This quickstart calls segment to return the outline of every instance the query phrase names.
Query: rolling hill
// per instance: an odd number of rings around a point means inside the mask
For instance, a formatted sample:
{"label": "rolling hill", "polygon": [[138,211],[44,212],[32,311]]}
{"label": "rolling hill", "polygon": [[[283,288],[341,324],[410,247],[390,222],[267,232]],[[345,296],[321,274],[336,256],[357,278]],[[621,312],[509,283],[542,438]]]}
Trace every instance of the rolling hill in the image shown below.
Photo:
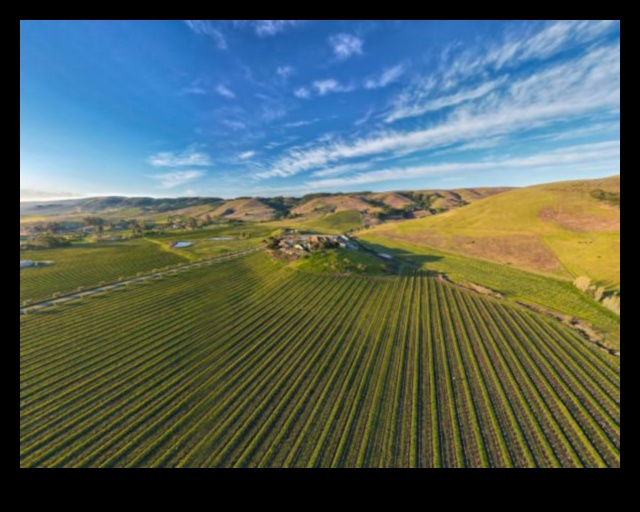
{"label": "rolling hill", "polygon": [[32,216],[41,217],[57,216],[65,219],[91,214],[109,215],[117,217],[169,212],[206,205],[215,205],[225,201],[220,198],[201,197],[183,198],[162,198],[107,196],[54,201],[32,201],[20,202],[20,218]]}
{"label": "rolling hill", "polygon": [[353,218],[360,217],[362,222],[350,227],[379,224],[389,216],[396,220],[400,216],[419,218],[468,204],[484,197],[508,190],[495,188],[476,188],[478,189],[430,190],[411,192],[312,194],[300,198],[286,197],[263,198],[259,197],[250,197],[231,199],[197,197],[189,198],[170,198],[126,197],[112,196],[41,202],[35,201],[20,203],[21,224],[46,221],[80,221],[88,215],[98,215],[110,221],[134,217],[147,221],[165,222],[169,216],[186,216],[200,218],[207,216],[247,222],[263,222],[280,218],[295,217],[304,220],[319,220],[324,217],[348,211]]}
{"label": "rolling hill", "polygon": [[464,208],[452,210],[437,216],[380,226],[372,229],[370,234],[378,237],[465,255],[568,279],[584,275],[611,289],[620,287],[620,176],[610,178],[546,184],[513,190],[483,198]]}
{"label": "rolling hill", "polygon": [[276,214],[276,210],[266,204],[258,199],[254,198],[240,199],[225,202],[210,213],[213,216],[220,216],[225,218],[250,222],[273,220]]}

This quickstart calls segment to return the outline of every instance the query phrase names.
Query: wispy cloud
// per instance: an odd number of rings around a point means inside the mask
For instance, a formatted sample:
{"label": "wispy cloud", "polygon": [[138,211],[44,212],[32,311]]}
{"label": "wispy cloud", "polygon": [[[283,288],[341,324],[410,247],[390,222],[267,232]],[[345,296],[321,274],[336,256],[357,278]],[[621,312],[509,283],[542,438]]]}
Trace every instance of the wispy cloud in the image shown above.
{"label": "wispy cloud", "polygon": [[368,89],[376,89],[383,88],[397,81],[405,72],[405,66],[399,63],[398,65],[385,69],[379,76],[368,79],[364,82],[364,87]]}
{"label": "wispy cloud", "polygon": [[508,64],[531,60],[548,58],[567,48],[571,44],[582,44],[590,42],[616,27],[617,23],[615,20],[563,20],[547,24],[540,30],[532,33],[524,38],[516,33],[511,33],[506,36],[504,41],[490,49],[483,60],[485,64],[491,65],[497,68],[501,68]]}
{"label": "wispy cloud", "polygon": [[597,144],[566,147],[555,151],[540,153],[522,157],[491,161],[485,160],[474,162],[454,162],[431,165],[391,168],[359,173],[352,176],[319,180],[305,183],[306,188],[326,190],[350,187],[381,182],[390,182],[399,180],[414,179],[457,172],[468,172],[488,170],[505,169],[521,170],[526,167],[530,173],[534,169],[541,170],[588,165],[597,167],[612,173],[619,169],[620,149],[620,141],[610,141]]}
{"label": "wispy cloud", "polygon": [[276,69],[276,73],[279,78],[284,82],[286,82],[290,76],[294,73],[294,69],[292,66],[286,65],[282,65],[284,66],[278,66]]}
{"label": "wispy cloud", "polygon": [[152,175],[150,177],[158,181],[158,187],[165,189],[171,189],[191,182],[205,176],[205,172],[198,170],[187,170],[183,171],[176,171]]}
{"label": "wispy cloud", "polygon": [[359,126],[364,125],[369,122],[369,121],[373,115],[374,111],[371,107],[365,114],[354,122],[354,126]]}
{"label": "wispy cloud", "polygon": [[475,87],[462,90],[454,94],[441,96],[422,103],[419,99],[405,95],[398,97],[393,107],[387,116],[385,121],[389,123],[401,119],[420,116],[426,113],[440,110],[444,108],[451,107],[470,101],[475,100],[487,95],[506,82],[506,78],[504,78],[483,83]]}
{"label": "wispy cloud", "polygon": [[345,160],[392,152],[400,152],[404,154],[471,142],[483,138],[514,134],[595,115],[609,115],[620,108],[620,44],[593,47],[583,55],[556,63],[515,80],[507,82],[500,88],[467,103],[461,103],[442,119],[429,126],[407,131],[385,131],[346,141],[333,141],[290,150],[281,158],[274,162],[270,169],[259,174],[258,178],[284,177]]}
{"label": "wispy cloud", "polygon": [[321,96],[331,93],[349,92],[353,91],[355,87],[352,85],[347,85],[340,83],[337,79],[330,78],[313,82],[312,86],[317,92]]}
{"label": "wispy cloud", "polygon": [[235,131],[241,130],[245,130],[248,128],[247,127],[246,123],[242,122],[243,121],[224,119],[226,120],[221,120],[222,124]]}
{"label": "wispy cloud", "polygon": [[[506,82],[515,79],[506,74],[529,62],[549,59],[572,49],[585,47],[585,43],[596,44],[605,40],[608,34],[619,27],[619,22],[608,20],[563,20],[549,22],[512,25],[499,39],[472,46],[451,45],[442,52],[439,69],[424,77],[414,77],[411,84],[397,96],[386,118],[387,123],[410,117],[417,117],[427,113],[450,107],[488,95]],[[482,77],[483,83],[463,84]],[[462,89],[452,93],[451,90],[457,89],[462,85]]]}
{"label": "wispy cloud", "polygon": [[236,98],[236,94],[224,84],[219,84],[215,89],[218,94],[226,98],[230,99],[234,99]]}
{"label": "wispy cloud", "polygon": [[613,20],[561,20],[542,23],[536,23],[509,29],[499,41],[494,41],[480,47],[466,49],[459,53],[455,51],[446,51],[442,64],[443,72],[443,84],[453,86],[460,81],[488,70],[499,70],[508,69],[526,62],[547,59],[567,50],[596,41],[619,27],[619,21]]}
{"label": "wispy cloud", "polygon": [[188,86],[183,88],[180,92],[181,95],[204,95],[208,92],[206,88],[202,86],[201,81],[197,80],[193,82]]}
{"label": "wispy cloud", "polygon": [[301,99],[307,99],[311,97],[311,91],[306,87],[300,87],[294,90],[294,96]]}
{"label": "wispy cloud", "polygon": [[211,166],[212,162],[209,155],[194,148],[191,147],[181,152],[160,152],[151,156],[146,160],[149,164],[155,167],[171,167],[194,166]]}
{"label": "wispy cloud", "polygon": [[279,33],[283,32],[289,28],[294,28],[299,26],[304,23],[305,20],[233,20],[235,26],[240,28],[247,27],[251,27],[257,35],[262,37],[269,36],[273,36]]}
{"label": "wispy cloud", "polygon": [[228,48],[226,39],[221,31],[213,25],[211,21],[207,20],[184,20],[186,24],[194,33],[211,37],[214,41],[219,50],[225,50]]}
{"label": "wispy cloud", "polygon": [[615,122],[597,123],[592,125],[565,131],[559,133],[555,133],[545,137],[545,138],[556,141],[565,140],[576,139],[584,137],[589,137],[595,134],[599,135],[607,133],[618,132],[620,131],[620,121]]}
{"label": "wispy cloud", "polygon": [[293,122],[286,123],[282,126],[289,128],[296,128],[305,126],[313,124],[319,121],[321,119],[317,118],[297,121]]}
{"label": "wispy cloud", "polygon": [[324,178],[337,176],[352,173],[356,171],[361,171],[365,169],[369,169],[373,165],[372,162],[363,162],[361,163],[349,164],[345,165],[330,167],[321,169],[312,173],[312,177],[322,177]]}
{"label": "wispy cloud", "polygon": [[256,152],[254,151],[246,151],[240,154],[236,157],[240,160],[248,160],[252,158],[256,155]]}
{"label": "wispy cloud", "polygon": [[[300,87],[294,90],[294,95],[299,98],[306,99],[310,98],[314,93],[321,97],[331,93],[345,93],[354,91],[360,86],[352,81],[348,83],[344,83],[335,78],[325,78],[327,79],[317,80],[307,86]],[[406,70],[402,64],[385,69],[379,76],[365,80],[362,86],[369,89],[376,89],[385,87],[398,80]]]}
{"label": "wispy cloud", "polygon": [[330,35],[329,42],[334,54],[338,60],[345,60],[355,55],[361,55],[363,52],[363,40],[355,35],[345,33]]}

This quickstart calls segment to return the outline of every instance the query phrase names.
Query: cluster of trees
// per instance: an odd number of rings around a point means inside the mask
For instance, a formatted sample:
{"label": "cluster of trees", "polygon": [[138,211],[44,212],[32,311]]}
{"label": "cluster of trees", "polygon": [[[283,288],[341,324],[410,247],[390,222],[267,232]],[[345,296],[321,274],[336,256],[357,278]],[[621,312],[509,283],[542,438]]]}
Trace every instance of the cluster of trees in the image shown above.
{"label": "cluster of trees", "polygon": [[590,192],[590,195],[596,199],[607,202],[611,204],[616,206],[620,206],[620,192],[609,192],[599,189],[597,189]]}
{"label": "cluster of trees", "polygon": [[83,219],[83,222],[86,227],[92,227],[96,228],[99,233],[103,233],[106,223],[106,222],[103,218],[95,216],[88,216]]}
{"label": "cluster of trees", "polygon": [[66,247],[71,245],[71,243],[67,238],[48,234],[45,234],[25,243],[21,243],[20,248],[22,250],[37,250],[57,248]]}
{"label": "cluster of trees", "polygon": [[404,208],[396,208],[385,206],[382,210],[376,213],[376,217],[380,220],[386,220],[392,218],[401,218],[408,219],[414,217],[414,208],[410,207]]}
{"label": "cluster of trees", "polygon": [[432,208],[434,201],[434,195],[430,194],[418,192],[407,192],[403,194],[413,201],[414,205],[413,210],[429,210]]}
{"label": "cluster of trees", "polygon": [[620,313],[620,292],[606,292],[605,288],[592,282],[590,278],[586,276],[580,276],[574,280],[574,285],[579,289],[603,305],[603,306],[619,315]]}
{"label": "cluster of trees", "polygon": [[40,234],[45,234],[56,235],[64,230],[63,224],[56,222],[46,222],[42,223],[38,223],[32,227],[33,232]]}

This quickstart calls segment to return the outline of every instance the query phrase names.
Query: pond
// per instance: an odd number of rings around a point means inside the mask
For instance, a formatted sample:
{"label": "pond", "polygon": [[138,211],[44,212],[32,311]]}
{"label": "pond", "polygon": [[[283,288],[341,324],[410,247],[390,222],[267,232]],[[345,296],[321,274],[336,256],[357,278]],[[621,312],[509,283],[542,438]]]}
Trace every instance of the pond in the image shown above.
{"label": "pond", "polygon": [[189,242],[179,241],[181,242],[176,242],[173,246],[173,248],[184,248],[189,247],[193,245],[193,243]]}

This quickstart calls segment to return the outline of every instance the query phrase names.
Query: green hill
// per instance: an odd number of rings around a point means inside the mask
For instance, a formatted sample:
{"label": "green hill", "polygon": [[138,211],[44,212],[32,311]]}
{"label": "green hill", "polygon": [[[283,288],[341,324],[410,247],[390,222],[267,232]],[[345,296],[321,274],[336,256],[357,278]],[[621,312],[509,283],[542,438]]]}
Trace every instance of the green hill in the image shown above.
{"label": "green hill", "polygon": [[345,210],[331,214],[330,214],[320,218],[314,219],[304,223],[304,226],[308,229],[316,229],[323,232],[338,233],[343,233],[350,230],[362,227],[363,223],[362,216],[359,211],[351,210]]}
{"label": "green hill", "polygon": [[585,275],[611,289],[620,288],[620,176],[610,178],[546,184],[509,191],[479,200],[463,208],[453,210],[436,216],[376,227],[370,232],[372,236],[465,255],[567,279]]}

